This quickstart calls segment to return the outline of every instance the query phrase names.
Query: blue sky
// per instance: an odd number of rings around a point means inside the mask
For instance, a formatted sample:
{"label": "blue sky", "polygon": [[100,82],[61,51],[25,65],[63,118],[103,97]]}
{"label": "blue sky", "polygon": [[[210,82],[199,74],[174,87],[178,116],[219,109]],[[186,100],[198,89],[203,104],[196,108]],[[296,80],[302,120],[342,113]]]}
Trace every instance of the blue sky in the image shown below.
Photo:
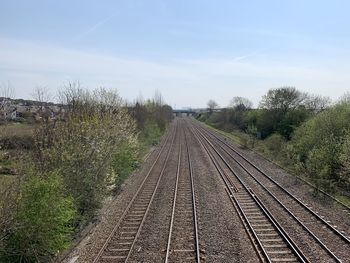
{"label": "blue sky", "polygon": [[350,34],[349,1],[280,0],[248,1],[163,0],[153,1],[118,0],[110,1],[27,0],[0,1],[0,85],[10,84],[16,89],[16,97],[29,98],[35,86],[45,86],[53,92],[71,81],[78,81],[85,87],[91,89],[101,86],[118,90],[121,96],[131,101],[141,95],[146,98],[152,96],[156,89],[160,90],[167,102],[173,106],[180,107],[186,106],[203,107],[210,98],[225,107],[233,96],[243,96],[251,99],[256,104],[268,89],[283,86],[294,86],[303,91],[329,96],[334,100],[348,90],[350,82]]}

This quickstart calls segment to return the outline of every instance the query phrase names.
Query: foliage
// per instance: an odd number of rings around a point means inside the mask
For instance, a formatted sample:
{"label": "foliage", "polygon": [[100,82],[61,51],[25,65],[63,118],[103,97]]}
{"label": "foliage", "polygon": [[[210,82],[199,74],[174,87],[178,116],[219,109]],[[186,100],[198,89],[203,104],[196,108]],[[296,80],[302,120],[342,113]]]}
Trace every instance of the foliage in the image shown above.
{"label": "foliage", "polygon": [[252,109],[252,102],[245,98],[241,97],[234,97],[230,103],[230,107],[214,113],[212,108],[208,109],[207,113],[203,113],[198,116],[203,122],[203,120],[217,128],[228,131],[239,130],[243,132],[247,131],[248,127],[252,125],[256,127],[258,136],[263,139],[274,133],[278,133],[289,140],[295,128],[299,126],[314,113],[316,113],[324,109],[328,104],[327,98],[315,95],[308,95],[299,91],[292,87],[283,87],[276,89],[271,89],[263,96],[258,109]]}
{"label": "foliage", "polygon": [[139,161],[139,153],[140,147],[138,142],[134,137],[128,141],[126,141],[122,144],[120,146],[114,154],[112,159],[111,166],[116,175],[116,180],[114,184],[118,188],[121,184],[126,178],[126,177],[130,175],[138,165]]}
{"label": "foliage", "polygon": [[294,87],[281,87],[283,88],[271,89],[269,90],[266,95],[263,96],[261,101],[260,103],[260,107],[266,109],[271,110],[275,110],[280,111],[284,113],[291,109],[295,109],[300,106],[304,99],[305,99],[305,95],[299,91]]}
{"label": "foliage", "polygon": [[131,116],[135,119],[137,127],[140,131],[144,130],[146,123],[150,121],[156,123],[161,132],[164,132],[169,122],[173,119],[172,108],[168,105],[164,104],[163,99],[160,93],[156,91],[154,98],[145,102],[141,100],[137,101],[135,105],[129,106],[129,111]]}
{"label": "foliage", "polygon": [[254,148],[257,136],[257,130],[256,126],[252,125],[249,125],[247,129],[247,134],[251,135],[250,136],[251,149],[252,148]]}
{"label": "foliage", "polygon": [[207,102],[207,106],[209,113],[212,113],[214,109],[218,107],[218,103],[215,101],[211,99],[212,100],[210,100]]}
{"label": "foliage", "polygon": [[157,144],[161,135],[161,131],[156,122],[149,120],[147,120],[144,127],[143,131],[141,133],[141,140],[146,147],[149,146],[153,146]]}
{"label": "foliage", "polygon": [[37,169],[41,172],[57,171],[62,175],[67,192],[72,195],[80,216],[76,223],[80,223],[92,217],[106,195],[109,187],[117,180],[110,166],[113,156],[125,141],[129,141],[136,136],[134,122],[130,117],[126,109],[122,107],[121,101],[118,95],[114,92],[101,89],[91,93],[76,87],[71,87],[61,94],[67,107],[65,120],[54,122],[46,121],[36,130],[35,135],[34,161]]}
{"label": "foliage", "polygon": [[[7,142],[1,146],[23,151],[25,147],[27,159],[25,167],[18,166],[19,174],[10,178],[2,176],[0,182],[0,262],[47,262],[68,246],[73,236],[92,219],[105,196],[112,193],[112,189],[117,189],[126,177],[138,166],[141,148],[145,151],[152,145],[156,144],[173,116],[171,107],[164,104],[161,95],[157,92],[154,99],[131,107],[126,106],[116,92],[100,89],[90,92],[80,88],[79,84],[69,84],[69,86],[60,92],[60,99],[65,113],[58,119],[51,119],[44,111],[34,129],[18,129],[24,124],[8,124],[0,128],[0,142]],[[0,158],[0,169],[14,162],[5,158],[11,150],[7,150]],[[42,107],[46,106],[44,92],[37,90],[37,97]],[[23,139],[30,138],[30,146],[26,147],[19,143]]]}
{"label": "foliage", "polygon": [[68,246],[70,241],[72,230],[71,222],[75,215],[75,210],[72,198],[65,195],[64,189],[65,189],[62,178],[56,173],[51,173],[43,177],[33,174],[29,175],[22,183],[20,187],[20,192],[17,209],[15,215],[15,227],[6,237],[5,249],[0,252],[0,259],[4,262],[38,262],[47,261]]}
{"label": "foliage", "polygon": [[285,149],[286,147],[286,141],[284,137],[280,135],[275,133],[276,134],[273,134],[264,140],[265,144],[266,147],[270,154],[271,155],[281,154]]}
{"label": "foliage", "polygon": [[237,111],[242,111],[250,109],[253,107],[253,103],[248,99],[243,97],[235,96],[237,97],[233,97],[233,98],[230,102],[229,108],[230,107]]}
{"label": "foliage", "polygon": [[340,178],[339,177],[340,183],[344,186],[343,188],[348,190],[349,192],[350,186],[350,132],[347,132],[346,136],[344,138],[340,153],[340,158],[341,170],[339,174]]}
{"label": "foliage", "polygon": [[[344,138],[350,128],[350,105],[342,104],[344,105],[338,105],[326,111],[320,113],[305,123],[295,131],[289,146],[289,152],[299,166],[303,168],[305,171],[315,183],[324,187],[327,185],[328,190],[332,190],[334,184],[344,189],[344,185],[340,183],[338,171],[340,169],[341,161],[341,151],[346,152],[346,142],[343,147],[342,145]],[[344,164],[346,163],[343,157]]]}
{"label": "foliage", "polygon": [[0,149],[31,149],[33,146],[33,132],[34,126],[32,125],[16,123],[8,123],[4,125],[0,125]]}

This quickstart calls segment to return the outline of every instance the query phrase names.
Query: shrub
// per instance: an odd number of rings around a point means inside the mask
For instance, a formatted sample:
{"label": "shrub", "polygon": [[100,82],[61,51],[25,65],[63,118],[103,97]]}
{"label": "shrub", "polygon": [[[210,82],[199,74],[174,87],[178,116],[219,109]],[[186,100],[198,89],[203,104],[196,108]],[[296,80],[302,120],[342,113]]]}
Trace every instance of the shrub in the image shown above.
{"label": "shrub", "polygon": [[135,136],[135,124],[124,107],[117,93],[103,90],[98,90],[91,94],[78,88],[72,88],[64,92],[64,99],[67,106],[65,120],[56,122],[44,121],[35,133],[35,143],[34,158],[37,169],[42,172],[57,171],[62,175],[67,192],[73,196],[76,205],[80,216],[77,220],[77,225],[81,224],[93,216],[97,208],[99,208],[104,197],[109,193],[109,189],[115,181],[115,175],[111,169],[111,163],[113,155],[124,142],[129,141]]}
{"label": "shrub", "polygon": [[69,245],[70,235],[72,231],[71,222],[75,215],[75,211],[72,197],[65,197],[63,179],[56,173],[49,173],[45,178],[32,174],[21,184],[17,210],[15,216],[15,229],[7,237],[5,249],[0,257],[3,262],[35,262],[48,261],[48,259],[58,254],[58,252],[64,249]]}
{"label": "shrub", "polygon": [[144,129],[141,134],[141,139],[143,143],[147,146],[155,145],[157,144],[159,140],[161,135],[161,131],[156,122],[155,122],[151,120],[147,120],[145,124]]}
{"label": "shrub", "polygon": [[[294,159],[298,167],[302,167],[315,183],[321,185],[331,191],[333,191],[333,184],[344,190],[344,185],[341,184],[339,172],[341,161],[340,159],[342,147],[342,143],[347,132],[350,128],[350,105],[338,105],[330,109],[320,113],[313,118],[309,120],[296,130],[288,147],[289,153]],[[344,153],[347,150],[343,149]]]}
{"label": "shrub", "polygon": [[343,143],[341,147],[340,158],[341,167],[340,176],[340,182],[344,187],[342,188],[347,190],[347,194],[350,194],[350,130],[349,130],[346,135],[343,141]]}
{"label": "shrub", "polygon": [[265,144],[265,145],[267,149],[271,155],[279,154],[285,150],[286,145],[286,141],[283,136],[282,136],[279,134],[273,134],[264,140]]}
{"label": "shrub", "polygon": [[116,175],[115,187],[116,185],[117,189],[125,179],[137,168],[139,159],[139,145],[137,140],[134,137],[133,139],[125,142],[119,147],[115,153],[111,164],[112,168]]}

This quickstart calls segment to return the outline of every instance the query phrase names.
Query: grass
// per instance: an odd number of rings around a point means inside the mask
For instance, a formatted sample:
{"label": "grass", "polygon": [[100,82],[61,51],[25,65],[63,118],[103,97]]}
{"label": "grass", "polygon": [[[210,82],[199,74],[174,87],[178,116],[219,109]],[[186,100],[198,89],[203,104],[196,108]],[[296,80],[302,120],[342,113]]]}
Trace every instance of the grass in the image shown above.
{"label": "grass", "polygon": [[30,148],[32,144],[33,132],[35,126],[27,124],[21,123],[15,123],[11,122],[1,125],[0,126],[0,176],[8,176],[13,177],[13,175],[8,175],[13,172],[10,170],[14,170],[18,167],[21,157],[25,156],[25,152]]}
{"label": "grass", "polygon": [[9,175],[4,175],[0,174],[0,193],[1,193],[7,189],[11,184],[13,184],[16,178],[16,177]]}
{"label": "grass", "polygon": [[21,123],[7,123],[9,124],[1,125],[0,128],[0,138],[9,137],[16,136],[14,137],[19,137],[32,136],[33,131],[35,126],[33,125]]}

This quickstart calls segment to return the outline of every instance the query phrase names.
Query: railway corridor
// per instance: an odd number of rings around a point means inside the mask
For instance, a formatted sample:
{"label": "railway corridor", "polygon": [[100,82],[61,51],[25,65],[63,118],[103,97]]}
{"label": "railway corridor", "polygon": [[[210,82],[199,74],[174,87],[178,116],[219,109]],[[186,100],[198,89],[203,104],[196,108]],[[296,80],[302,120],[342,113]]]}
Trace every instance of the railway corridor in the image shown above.
{"label": "railway corridor", "polygon": [[[350,226],[349,211],[338,206],[328,208],[316,203],[306,204],[302,197],[289,188],[290,184],[270,173],[263,167],[244,152],[245,150],[229,143],[222,137],[209,130],[191,118],[176,118],[159,145],[150,155],[140,171],[129,178],[123,191],[116,201],[113,213],[93,231],[89,238],[81,247],[75,258],[76,262],[167,262],[338,262],[350,262]],[[327,213],[327,218],[319,213]]]}

